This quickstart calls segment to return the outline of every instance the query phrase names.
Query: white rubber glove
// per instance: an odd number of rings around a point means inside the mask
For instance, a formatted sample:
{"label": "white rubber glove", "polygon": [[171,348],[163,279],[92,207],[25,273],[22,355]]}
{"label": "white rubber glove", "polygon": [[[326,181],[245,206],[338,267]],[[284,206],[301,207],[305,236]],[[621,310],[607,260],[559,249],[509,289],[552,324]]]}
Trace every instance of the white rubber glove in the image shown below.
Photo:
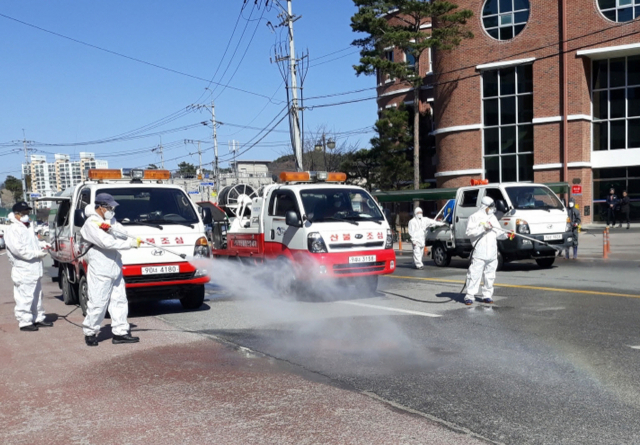
{"label": "white rubber glove", "polygon": [[139,238],[135,238],[137,239],[130,239],[130,246],[133,248],[139,248],[141,243],[141,239]]}

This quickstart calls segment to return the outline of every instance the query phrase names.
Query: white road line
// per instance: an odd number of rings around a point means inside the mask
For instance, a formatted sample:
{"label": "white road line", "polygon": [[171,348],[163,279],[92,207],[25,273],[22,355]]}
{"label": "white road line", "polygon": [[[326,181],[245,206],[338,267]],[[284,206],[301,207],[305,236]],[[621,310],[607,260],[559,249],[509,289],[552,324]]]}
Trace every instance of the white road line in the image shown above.
{"label": "white road line", "polygon": [[0,252],[0,256],[7,254],[5,253],[7,252],[2,252],[1,254]]}
{"label": "white road line", "polygon": [[640,351],[640,346],[636,346],[626,345],[633,349],[639,349]]}
{"label": "white road line", "polygon": [[368,304],[349,301],[340,301],[337,303],[347,304],[351,305],[371,308],[375,309],[384,310],[403,313],[428,317],[439,318],[442,315],[423,312],[408,310],[394,308],[383,306]]}

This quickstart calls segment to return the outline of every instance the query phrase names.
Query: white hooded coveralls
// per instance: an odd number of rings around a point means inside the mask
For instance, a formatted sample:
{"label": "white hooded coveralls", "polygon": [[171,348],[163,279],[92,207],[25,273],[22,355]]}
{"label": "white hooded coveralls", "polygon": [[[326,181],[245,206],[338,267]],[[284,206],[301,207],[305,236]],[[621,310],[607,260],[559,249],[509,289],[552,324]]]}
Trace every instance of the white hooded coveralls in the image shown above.
{"label": "white hooded coveralls", "polygon": [[129,325],[127,321],[128,305],[122,271],[122,262],[119,250],[126,250],[132,248],[131,243],[126,237],[100,229],[101,223],[106,223],[119,232],[126,233],[126,229],[113,218],[109,221],[106,221],[96,213],[91,203],[85,209],[86,220],[81,230],[81,234],[84,239],[93,245],[89,250],[86,256],[88,264],[87,278],[88,292],[87,314],[83,323],[83,329],[85,336],[97,335],[100,330],[100,326],[106,314],[107,306],[111,317],[111,327],[113,335],[126,335],[129,331]]}
{"label": "white hooded coveralls", "polygon": [[8,259],[12,266],[11,277],[14,284],[15,315],[20,327],[26,326],[44,321],[45,317],[42,301],[42,295],[41,278],[43,274],[42,258],[47,254],[41,249],[47,244],[38,240],[32,224],[28,227],[17,219],[13,213],[9,213],[8,218],[11,223],[5,232],[5,237]]}
{"label": "white hooded coveralls", "polygon": [[435,221],[435,220],[422,216],[422,209],[418,206],[414,211],[414,217],[409,221],[408,228],[409,233],[413,247],[413,257],[415,268],[423,268],[423,263],[422,261],[424,252],[426,233],[431,226],[438,226],[443,224]]}
{"label": "white hooded coveralls", "polygon": [[488,215],[486,212],[487,206],[483,205],[479,210],[470,216],[467,226],[466,234],[470,239],[473,246],[475,246],[472,256],[472,260],[467,275],[467,293],[465,299],[469,299],[474,300],[479,290],[481,279],[483,280],[482,293],[483,299],[492,297],[494,290],[494,284],[498,262],[498,258],[497,239],[507,239],[506,233],[499,230],[499,223],[494,214]]}

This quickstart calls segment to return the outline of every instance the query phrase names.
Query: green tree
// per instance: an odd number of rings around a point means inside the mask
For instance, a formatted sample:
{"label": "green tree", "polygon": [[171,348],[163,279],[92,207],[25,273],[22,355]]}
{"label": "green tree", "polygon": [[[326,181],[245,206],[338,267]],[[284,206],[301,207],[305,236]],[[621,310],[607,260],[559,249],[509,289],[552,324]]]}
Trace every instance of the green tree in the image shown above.
{"label": "green tree", "polygon": [[182,162],[178,164],[178,172],[179,174],[188,175],[195,175],[196,173],[196,168],[193,164],[185,162]]}
{"label": "green tree", "polygon": [[6,189],[12,192],[15,201],[23,201],[23,188],[21,180],[10,175],[5,179],[4,185]]}
{"label": "green tree", "polygon": [[[354,40],[352,44],[360,48],[360,64],[354,66],[357,75],[374,75],[377,71],[387,74],[411,86],[414,90],[413,163],[413,180],[415,189],[420,189],[420,97],[419,92],[424,80],[419,74],[419,67],[426,50],[431,47],[440,50],[451,49],[459,45],[463,38],[473,38],[473,34],[465,28],[466,22],[474,13],[469,10],[458,10],[458,6],[448,1],[436,0],[353,0],[358,10],[351,19],[352,31],[367,34],[364,38]],[[384,49],[390,47],[398,48],[413,57],[414,63],[388,60],[385,56]],[[433,27],[421,30],[421,25],[433,22]]]}

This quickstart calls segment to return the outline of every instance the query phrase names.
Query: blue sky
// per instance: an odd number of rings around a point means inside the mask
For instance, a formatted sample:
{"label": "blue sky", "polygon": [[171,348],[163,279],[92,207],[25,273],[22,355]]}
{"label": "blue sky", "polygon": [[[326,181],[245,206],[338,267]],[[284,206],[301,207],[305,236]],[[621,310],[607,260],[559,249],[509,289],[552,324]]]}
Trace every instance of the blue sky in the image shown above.
{"label": "blue sky", "polygon": [[[260,130],[278,121],[286,99],[282,78],[276,65],[270,62],[276,42],[286,43],[286,32],[281,28],[271,29],[268,23],[279,24],[277,7],[264,8],[264,1],[247,0],[241,15],[242,0],[184,0],[180,2],[162,0],[56,1],[36,0],[0,1],[0,14],[14,19],[0,16],[0,108],[0,182],[9,174],[19,176],[24,156],[22,144],[11,145],[12,141],[26,139],[35,142],[33,154],[45,154],[53,161],[53,153],[65,153],[77,158],[80,151],[95,152],[98,159],[108,159],[110,167],[137,167],[160,162],[159,154],[150,151],[162,141],[165,148],[165,167],[174,169],[180,161],[199,163],[195,145],[184,145],[184,139],[203,140],[203,164],[213,160],[211,128],[198,123],[211,119],[209,110],[185,112],[189,104],[210,104],[212,92],[215,100],[217,120],[223,123],[218,130],[220,159],[229,159],[228,140],[236,139],[244,150],[263,135]],[[302,17],[294,23],[296,52],[310,51],[310,66],[304,85],[306,98],[367,89],[361,93],[307,100],[305,105],[309,106],[375,97],[375,78],[357,77],[352,67],[358,60],[357,50],[349,45],[356,36],[349,26],[355,8],[350,0],[312,1],[293,0],[293,13]],[[338,136],[338,142],[364,148],[368,146],[376,116],[375,99],[348,104],[307,110],[304,115],[306,129],[312,131],[323,125]],[[276,129],[239,158],[269,160],[288,152],[288,123],[286,118]],[[143,128],[139,134],[146,137],[95,144],[84,144],[91,141],[104,141],[167,118],[160,126]],[[44,31],[33,26],[117,53],[186,74],[181,75],[81,44]],[[211,80],[256,94],[251,94],[207,82]]]}

